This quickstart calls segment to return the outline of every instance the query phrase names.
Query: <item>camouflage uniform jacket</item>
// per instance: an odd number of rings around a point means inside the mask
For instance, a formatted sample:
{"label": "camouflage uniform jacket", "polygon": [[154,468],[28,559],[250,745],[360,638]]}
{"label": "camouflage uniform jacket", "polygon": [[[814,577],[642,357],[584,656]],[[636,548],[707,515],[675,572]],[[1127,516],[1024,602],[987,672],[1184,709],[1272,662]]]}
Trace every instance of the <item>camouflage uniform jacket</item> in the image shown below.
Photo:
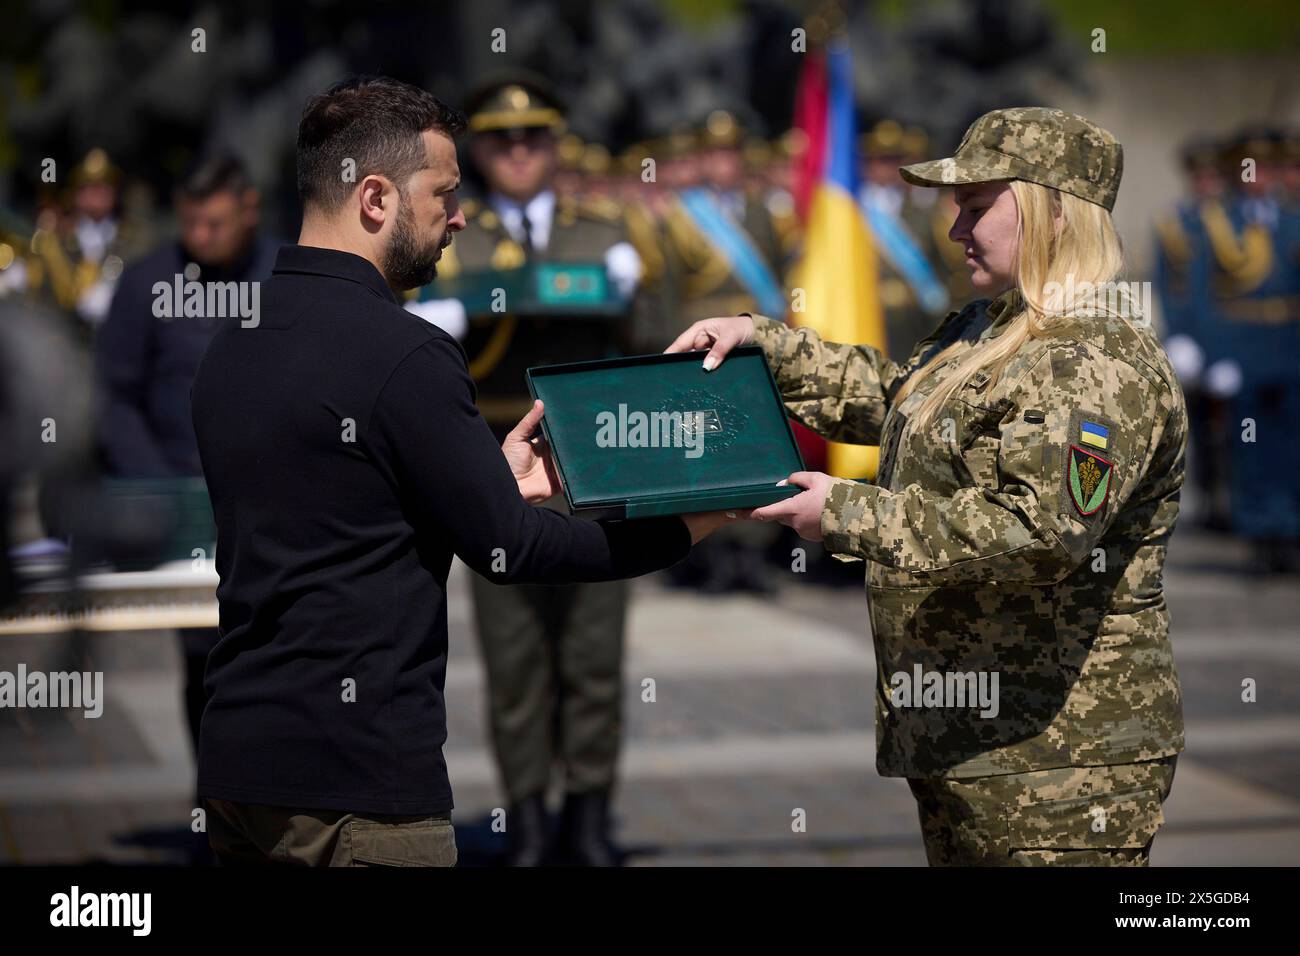
{"label": "camouflage uniform jacket", "polygon": [[[995,381],[978,372],[922,430],[908,426],[922,400],[942,379],[948,360],[898,404],[892,400],[907,377],[948,344],[961,340],[958,354],[1003,331],[1019,306],[1015,292],[951,313],[903,365],[891,362],[873,347],[824,343],[815,332],[755,316],[756,329],[792,416],[833,440],[882,445],[877,484],[835,479],[821,519],[825,545],[834,554],[864,558],[878,672],[875,698],[878,771],[886,776],[965,777],[1148,760],[1177,753],[1184,747],[1181,696],[1169,641],[1162,571],[1183,482],[1187,419],[1183,395],[1161,347],[1148,329],[1107,315],[1078,316],[1048,337],[1028,340]],[[908,706],[895,702],[893,675],[936,673],[955,685],[959,674],[998,675],[998,713],[982,717],[978,706]]]}

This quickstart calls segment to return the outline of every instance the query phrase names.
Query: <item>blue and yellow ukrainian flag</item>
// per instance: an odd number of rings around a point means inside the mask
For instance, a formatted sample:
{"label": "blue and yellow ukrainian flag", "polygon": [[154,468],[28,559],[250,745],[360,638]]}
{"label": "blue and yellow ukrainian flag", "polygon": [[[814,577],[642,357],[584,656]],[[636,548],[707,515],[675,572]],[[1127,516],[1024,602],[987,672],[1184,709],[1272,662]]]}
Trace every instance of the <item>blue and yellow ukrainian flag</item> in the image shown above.
{"label": "blue and yellow ukrainian flag", "polygon": [[1099,424],[1085,420],[1081,425],[1081,442],[1102,449],[1106,449],[1108,445],[1109,429]]}
{"label": "blue and yellow ukrainian flag", "polygon": [[[877,253],[866,221],[858,201],[858,166],[851,55],[846,42],[828,46],[823,57],[811,56],[805,66],[804,85],[819,92],[811,101],[805,98],[801,119],[810,147],[823,153],[804,168],[812,172],[811,199],[805,228],[803,256],[792,272],[791,288],[803,290],[804,311],[792,313],[794,324],[812,327],[827,341],[870,345],[885,349],[884,321],[878,293]],[[878,448],[829,442],[828,473],[842,477],[874,477],[878,462]],[[809,71],[825,69],[824,77],[810,76]]]}

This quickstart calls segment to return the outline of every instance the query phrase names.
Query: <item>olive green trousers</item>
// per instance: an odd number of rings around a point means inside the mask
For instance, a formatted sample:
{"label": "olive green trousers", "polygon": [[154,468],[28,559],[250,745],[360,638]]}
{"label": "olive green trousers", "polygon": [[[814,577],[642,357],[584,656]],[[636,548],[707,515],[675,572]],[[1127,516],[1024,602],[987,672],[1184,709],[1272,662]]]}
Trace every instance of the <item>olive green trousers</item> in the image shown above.
{"label": "olive green trousers", "polygon": [[298,809],[203,798],[210,847],[224,866],[261,866],[278,864],[321,867],[408,866],[450,867],[456,864],[458,856],[450,815],[400,816],[372,815],[329,810]]}
{"label": "olive green trousers", "polygon": [[474,573],[472,587],[479,637],[487,676],[491,738],[506,792],[512,803],[545,793],[554,766],[562,767],[566,791],[578,794],[613,787],[621,737],[623,647],[629,583],[622,581],[566,586],[496,585]]}

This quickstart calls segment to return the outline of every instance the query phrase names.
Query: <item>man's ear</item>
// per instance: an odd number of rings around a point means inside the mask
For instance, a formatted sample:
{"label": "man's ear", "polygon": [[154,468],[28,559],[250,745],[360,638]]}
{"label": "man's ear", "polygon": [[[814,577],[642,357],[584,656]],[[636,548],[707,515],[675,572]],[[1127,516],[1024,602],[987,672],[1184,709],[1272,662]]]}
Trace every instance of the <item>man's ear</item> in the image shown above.
{"label": "man's ear", "polygon": [[363,219],[374,227],[381,227],[392,210],[392,203],[390,197],[390,182],[384,177],[372,174],[365,176],[359,185],[360,209]]}

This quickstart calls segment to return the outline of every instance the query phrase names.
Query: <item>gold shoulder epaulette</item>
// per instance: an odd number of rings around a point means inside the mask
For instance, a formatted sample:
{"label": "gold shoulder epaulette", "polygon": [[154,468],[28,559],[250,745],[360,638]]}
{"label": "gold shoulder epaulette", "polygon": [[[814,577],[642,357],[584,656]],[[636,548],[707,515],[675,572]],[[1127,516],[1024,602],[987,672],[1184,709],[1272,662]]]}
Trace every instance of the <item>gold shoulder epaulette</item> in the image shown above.
{"label": "gold shoulder epaulette", "polygon": [[621,205],[615,200],[604,197],[582,197],[577,202],[577,211],[578,215],[607,222],[617,222],[622,218],[623,212]]}
{"label": "gold shoulder epaulette", "polygon": [[1264,281],[1272,271],[1274,263],[1274,252],[1271,237],[1264,227],[1257,225],[1246,226],[1238,236],[1221,204],[1211,201],[1201,205],[1201,219],[1209,239],[1211,249],[1224,276],[1215,276],[1215,282],[1222,294],[1243,295],[1252,291]]}
{"label": "gold shoulder epaulette", "polygon": [[1176,214],[1157,220],[1156,225],[1157,234],[1166,252],[1170,259],[1180,263],[1184,263],[1191,258],[1192,253],[1190,243],[1182,224]]}

